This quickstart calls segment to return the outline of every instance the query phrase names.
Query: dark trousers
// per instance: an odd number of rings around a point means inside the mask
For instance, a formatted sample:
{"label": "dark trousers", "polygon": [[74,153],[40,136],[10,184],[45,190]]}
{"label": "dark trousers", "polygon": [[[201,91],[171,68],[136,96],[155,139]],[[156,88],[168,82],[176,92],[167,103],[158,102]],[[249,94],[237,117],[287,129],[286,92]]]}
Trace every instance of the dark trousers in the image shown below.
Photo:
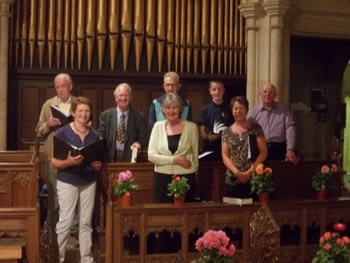
{"label": "dark trousers", "polygon": [[285,160],[287,147],[286,143],[277,143],[271,142],[273,143],[267,143],[268,151],[268,155],[266,160]]}

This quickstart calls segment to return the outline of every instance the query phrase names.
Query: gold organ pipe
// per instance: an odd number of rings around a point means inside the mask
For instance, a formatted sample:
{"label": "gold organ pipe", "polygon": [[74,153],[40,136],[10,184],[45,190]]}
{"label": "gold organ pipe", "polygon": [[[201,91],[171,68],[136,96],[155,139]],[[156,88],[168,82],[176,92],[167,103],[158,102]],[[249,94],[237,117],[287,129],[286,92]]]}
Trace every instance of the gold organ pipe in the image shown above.
{"label": "gold organ pipe", "polygon": [[85,33],[84,35],[85,27],[85,0],[78,0],[78,4],[77,9],[78,13],[77,22],[77,35],[78,55],[78,69],[81,69],[82,59],[84,43],[84,39]]}
{"label": "gold organ pipe", "polygon": [[77,12],[77,4],[76,0],[71,0],[71,21],[70,40],[70,53],[71,67],[73,70],[74,66],[75,50],[77,35],[76,36],[77,22],[76,16]]}
{"label": "gold organ pipe", "polygon": [[32,69],[33,65],[34,57],[34,52],[36,36],[36,14],[37,4],[37,0],[31,0],[30,4],[30,8],[29,27],[29,39],[30,57],[30,66]]}
{"label": "gold organ pipe", "polygon": [[230,49],[229,42],[229,33],[230,23],[229,25],[230,18],[229,20],[230,12],[230,2],[229,0],[225,0],[224,17],[224,74],[226,74],[228,73],[229,55],[229,47]]}
{"label": "gold organ pipe", "polygon": [[152,67],[152,61],[154,49],[156,32],[155,31],[155,21],[156,5],[156,1],[154,0],[148,0],[147,3],[146,24],[146,40],[147,68],[148,72],[150,72]]}
{"label": "gold organ pipe", "polygon": [[97,44],[98,52],[99,70],[103,69],[102,68],[104,53],[105,44],[106,40],[107,27],[107,23],[106,19],[107,15],[107,4],[105,0],[98,0],[98,7],[97,28]]}
{"label": "gold organ pipe", "polygon": [[202,35],[201,40],[202,48],[201,52],[202,60],[202,73],[205,73],[207,60],[209,45],[209,0],[203,0],[202,3],[202,20],[201,31]]}
{"label": "gold organ pipe", "polygon": [[117,51],[117,45],[119,37],[120,29],[119,30],[120,12],[120,4],[119,0],[110,0],[109,5],[109,33],[110,59],[111,69],[114,70]]}
{"label": "gold organ pipe", "polygon": [[193,51],[193,57],[194,73],[196,74],[198,71],[199,56],[200,52],[201,38],[201,30],[200,32],[201,26],[201,19],[200,21],[201,15],[201,1],[199,0],[194,0],[194,26]]}
{"label": "gold organ pipe", "polygon": [[95,0],[88,0],[87,4],[86,23],[86,36],[87,50],[88,66],[88,70],[90,70],[91,69],[93,53],[95,34],[95,18],[96,20],[95,11]]}
{"label": "gold organ pipe", "polygon": [[[244,31],[243,16],[239,13],[238,12],[239,18],[239,44],[240,48],[239,57],[239,75],[241,75],[243,74],[244,66],[244,49],[245,51],[244,44]],[[239,0],[236,1],[239,2]]]}
{"label": "gold organ pipe", "polygon": [[234,36],[234,29],[235,25],[234,20],[234,1],[236,0],[230,0],[230,19],[229,36],[229,44],[230,48],[229,53],[229,74],[232,74],[233,70],[233,58],[234,40],[233,42]]}
{"label": "gold organ pipe", "polygon": [[218,15],[217,13],[218,21],[218,31],[217,29],[218,34],[217,43],[217,68],[218,74],[221,74],[222,69],[222,65],[223,61],[222,60],[223,56],[224,40],[224,0],[218,0]]}
{"label": "gold organ pipe", "polygon": [[218,21],[219,17],[217,17],[217,1],[211,1],[210,12],[210,59],[210,66],[211,74],[214,74],[215,58],[217,47],[217,36],[218,32],[217,28],[218,24],[217,19]]}
{"label": "gold organ pipe", "polygon": [[22,67],[26,66],[25,65],[26,52],[28,36],[28,14],[28,0],[23,0],[22,11],[23,11],[22,18],[23,16],[21,27],[21,44],[22,62]]}
{"label": "gold organ pipe", "polygon": [[121,26],[122,32],[121,30],[122,43],[123,63],[123,70],[126,71],[127,69],[129,52],[130,48],[131,35],[132,25],[131,16],[132,18],[132,2],[128,0],[122,0],[121,9]]}
{"label": "gold organ pipe", "polygon": [[46,22],[46,4],[47,0],[40,0],[39,3],[38,25],[38,32],[37,39],[39,55],[39,67],[42,68],[43,62],[44,53],[45,41],[45,34],[46,26],[45,28]]}
{"label": "gold organ pipe", "polygon": [[180,19],[181,12],[180,8],[181,4],[180,1],[182,0],[175,0],[175,40],[175,70],[177,73],[179,64],[180,38],[180,33],[181,27],[180,29],[181,23]]}
{"label": "gold organ pipe", "polygon": [[239,21],[238,4],[238,0],[235,0],[234,12],[235,16],[234,36],[234,69],[233,73],[236,75],[237,75],[238,69],[239,48],[239,44],[238,40],[239,36],[239,30],[238,32],[239,26]]}
{"label": "gold organ pipe", "polygon": [[[145,22],[144,17],[145,17],[144,12],[145,9],[144,4],[144,0],[137,0],[136,2],[135,0],[134,13],[134,37],[135,55],[136,71],[140,71],[140,65],[141,61],[142,51],[144,39],[144,34]],[[153,0],[151,1],[147,1],[147,8],[148,10],[150,4]],[[148,15],[147,17],[147,21],[146,23],[148,23]],[[152,19],[152,17],[149,18]]]}
{"label": "gold organ pipe", "polygon": [[56,25],[56,61],[58,70],[60,68],[61,58],[62,45],[63,35],[63,0],[57,0]]}
{"label": "gold organ pipe", "polygon": [[175,24],[175,14],[174,16],[175,10],[175,4],[173,0],[168,0],[168,6],[167,11],[168,9],[167,15],[168,13],[167,20],[167,53],[168,71],[172,70],[171,69],[172,62],[173,56],[174,42],[174,38],[175,30],[174,32]]}
{"label": "gold organ pipe", "polygon": [[194,35],[193,28],[193,0],[188,0],[187,3],[187,17],[186,42],[186,53],[187,61],[186,59],[187,69],[187,73],[189,73],[191,68],[191,63],[193,44],[193,33]]}
{"label": "gold organ pipe", "polygon": [[187,0],[181,0],[181,5],[180,24],[180,72],[184,72],[185,55],[186,37],[186,16]]}
{"label": "gold organ pipe", "polygon": [[164,54],[166,31],[165,25],[166,23],[166,5],[164,0],[158,0],[157,7],[157,40],[158,38],[157,47],[158,67],[158,71],[160,72],[162,71],[162,67]]}
{"label": "gold organ pipe", "polygon": [[71,14],[71,1],[69,0],[65,0],[64,7],[65,5],[64,12],[64,30],[63,34],[64,46],[64,66],[66,70],[68,67],[69,55],[70,37],[70,29],[71,22],[70,24]]}
{"label": "gold organ pipe", "polygon": [[50,0],[49,3],[48,8],[49,6],[48,19],[48,26],[47,35],[48,55],[48,65],[50,69],[52,66],[53,51],[55,38],[54,31],[55,33],[55,0]]}

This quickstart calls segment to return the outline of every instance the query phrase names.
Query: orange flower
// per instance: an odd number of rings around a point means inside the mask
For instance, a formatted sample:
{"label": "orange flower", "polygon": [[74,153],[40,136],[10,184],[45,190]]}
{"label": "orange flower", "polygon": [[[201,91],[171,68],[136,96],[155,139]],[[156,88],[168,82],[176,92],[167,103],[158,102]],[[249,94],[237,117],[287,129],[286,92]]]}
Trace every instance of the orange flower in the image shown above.
{"label": "orange flower", "polygon": [[262,175],[264,174],[264,168],[260,166],[256,167],[256,174],[261,176]]}
{"label": "orange flower", "polygon": [[330,232],[326,232],[323,236],[325,241],[330,239],[332,235]]}
{"label": "orange flower", "polygon": [[266,167],[264,171],[267,175],[271,175],[272,173],[272,169],[270,167]]}
{"label": "orange flower", "polygon": [[349,237],[345,236],[343,236],[343,240],[345,244],[349,244],[350,242],[350,241]]}
{"label": "orange flower", "polygon": [[262,163],[260,163],[255,167],[258,168],[262,168],[263,170],[264,166]]}

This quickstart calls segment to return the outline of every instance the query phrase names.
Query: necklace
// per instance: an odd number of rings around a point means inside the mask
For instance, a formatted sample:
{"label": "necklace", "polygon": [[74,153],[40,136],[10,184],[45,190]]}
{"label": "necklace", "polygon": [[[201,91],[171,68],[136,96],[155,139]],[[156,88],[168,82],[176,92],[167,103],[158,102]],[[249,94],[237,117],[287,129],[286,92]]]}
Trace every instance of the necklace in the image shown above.
{"label": "necklace", "polygon": [[84,131],[80,129],[77,128],[75,124],[75,122],[73,122],[73,125],[76,131],[78,131],[78,133],[84,134],[88,132],[89,128],[87,127]]}

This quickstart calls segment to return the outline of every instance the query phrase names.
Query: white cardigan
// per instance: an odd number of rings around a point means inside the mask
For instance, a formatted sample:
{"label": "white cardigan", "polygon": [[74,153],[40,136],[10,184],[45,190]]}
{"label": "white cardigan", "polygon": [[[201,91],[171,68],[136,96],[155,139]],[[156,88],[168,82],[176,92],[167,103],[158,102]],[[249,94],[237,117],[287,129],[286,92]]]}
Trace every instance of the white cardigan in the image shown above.
{"label": "white cardigan", "polygon": [[[148,148],[148,160],[155,164],[155,171],[161,173],[173,175],[174,174],[184,174],[195,173],[198,168],[198,129],[196,124],[192,122],[188,121],[184,121],[184,128],[180,138],[178,147],[177,151],[173,155],[169,149],[168,144],[168,140],[166,130],[166,120],[156,122],[152,130]],[[174,163],[173,159],[175,155],[185,155],[191,162],[191,168],[186,169]]]}

